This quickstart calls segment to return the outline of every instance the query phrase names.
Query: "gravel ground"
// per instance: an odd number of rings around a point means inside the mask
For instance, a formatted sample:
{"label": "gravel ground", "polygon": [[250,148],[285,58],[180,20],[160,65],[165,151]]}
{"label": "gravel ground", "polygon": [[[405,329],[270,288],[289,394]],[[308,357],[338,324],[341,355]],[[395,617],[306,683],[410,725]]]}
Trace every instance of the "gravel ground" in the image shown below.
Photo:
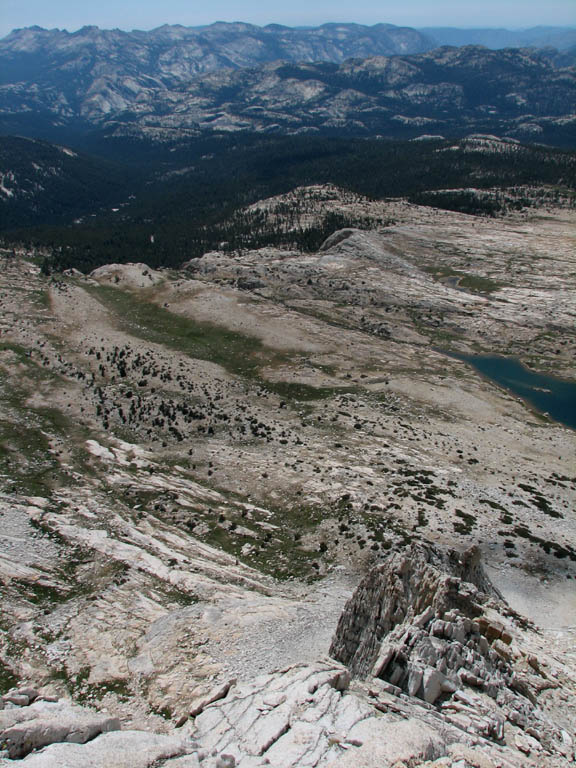
{"label": "gravel ground", "polygon": [[[247,680],[257,675],[299,662],[312,662],[327,655],[338,620],[346,602],[360,579],[360,575],[336,568],[331,575],[311,586],[295,586],[294,592],[301,592],[295,599],[278,606],[277,614],[268,619],[259,619],[242,627],[234,627],[229,633],[221,632],[219,641],[210,641],[206,647],[207,652],[224,663],[224,668],[219,677],[223,678],[233,676],[241,680]],[[227,622],[226,616],[211,617],[221,626]]]}

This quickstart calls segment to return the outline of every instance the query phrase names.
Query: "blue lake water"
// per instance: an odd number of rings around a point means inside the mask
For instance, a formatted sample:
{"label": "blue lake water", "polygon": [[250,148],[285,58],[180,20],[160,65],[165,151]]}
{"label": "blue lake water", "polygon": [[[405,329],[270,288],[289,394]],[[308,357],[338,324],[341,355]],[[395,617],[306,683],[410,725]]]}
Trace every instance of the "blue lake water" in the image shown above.
{"label": "blue lake water", "polygon": [[532,371],[513,358],[497,356],[478,356],[455,353],[447,353],[469,364],[485,377],[520,397],[539,412],[546,414],[553,420],[576,430],[576,382]]}

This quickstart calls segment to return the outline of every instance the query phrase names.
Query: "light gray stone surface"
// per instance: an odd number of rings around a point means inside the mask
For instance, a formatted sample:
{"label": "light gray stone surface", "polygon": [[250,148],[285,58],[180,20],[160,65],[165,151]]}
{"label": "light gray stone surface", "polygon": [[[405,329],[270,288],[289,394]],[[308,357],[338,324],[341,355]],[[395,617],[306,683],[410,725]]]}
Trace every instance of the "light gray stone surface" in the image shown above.
{"label": "light gray stone surface", "polygon": [[[161,764],[160,762],[191,752],[191,743],[180,735],[164,735],[146,732],[132,731],[105,733],[87,744],[55,744],[20,761],[0,760],[0,767],[7,768],[20,765],[24,768],[151,768]],[[194,768],[194,758],[190,758],[190,764],[186,768]]]}
{"label": "light gray stone surface", "polygon": [[120,730],[120,722],[117,718],[94,712],[66,703],[53,703],[40,701],[31,705],[0,712],[0,740],[4,749],[12,759],[25,757],[28,753],[56,742],[64,742],[83,744],[101,733]]}

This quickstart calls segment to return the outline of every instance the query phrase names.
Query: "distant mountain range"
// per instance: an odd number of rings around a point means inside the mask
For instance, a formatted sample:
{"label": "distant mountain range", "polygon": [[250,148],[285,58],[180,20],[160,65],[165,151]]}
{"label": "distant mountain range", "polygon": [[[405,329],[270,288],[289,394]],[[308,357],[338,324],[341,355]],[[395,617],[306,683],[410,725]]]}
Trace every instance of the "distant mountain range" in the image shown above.
{"label": "distant mountain range", "polygon": [[455,46],[472,45],[481,45],[493,49],[499,49],[513,47],[528,47],[539,48],[552,47],[562,51],[576,47],[576,28],[538,26],[533,28],[522,30],[511,30],[500,28],[463,29],[447,27],[434,27],[422,28],[418,30],[438,46],[447,45]]}
{"label": "distant mountain range", "polygon": [[[30,29],[21,37],[27,53],[12,53],[13,71],[6,65],[7,51],[0,51],[4,83],[0,88],[0,128],[5,133],[20,133],[63,141],[55,129],[95,129],[159,137],[214,131],[249,131],[291,134],[318,132],[334,135],[381,136],[412,138],[428,134],[454,136],[481,131],[523,140],[573,146],[576,126],[576,74],[574,68],[557,67],[551,53],[520,49],[491,50],[476,46],[457,48],[446,47],[415,55],[375,56],[348,59],[341,63],[277,61],[253,67],[218,69],[208,73],[191,75],[191,64],[176,63],[177,53],[189,50],[180,42],[170,48],[172,59],[144,47],[127,45],[122,33],[87,32],[79,37],[69,36],[70,48],[38,44],[45,34]],[[11,50],[17,49],[13,38]]]}
{"label": "distant mountain range", "polygon": [[[576,100],[575,54],[548,49],[508,49],[496,51],[477,46],[433,48],[432,32],[384,25],[329,24],[311,29],[219,23],[203,28],[164,26],[150,32],[126,32],[86,27],[74,33],[35,27],[15,31],[0,41],[0,131],[56,140],[69,140],[69,133],[97,129],[159,137],[185,132],[190,135],[212,130],[334,134],[414,138],[422,134],[461,135],[475,131],[570,146],[574,143]],[[480,39],[491,31],[494,42],[501,30],[435,30],[458,39],[475,32]],[[522,33],[529,40],[544,40],[545,30]],[[564,43],[571,32],[564,30]]]}
{"label": "distant mountain range", "polygon": [[354,24],[328,24],[315,28],[293,28],[276,25],[261,27],[249,24],[220,22],[205,27],[163,26],[148,32],[138,31],[102,30],[94,26],[85,27],[73,33],[58,29],[48,30],[37,27],[16,30],[0,41],[1,83],[9,83],[43,71],[42,81],[51,85],[60,78],[105,77],[121,72],[125,75],[147,76],[171,88],[202,74],[222,69],[250,67],[278,60],[295,61],[323,61],[340,62],[351,57],[422,53],[434,47],[434,41],[415,29],[382,24],[370,27]]}

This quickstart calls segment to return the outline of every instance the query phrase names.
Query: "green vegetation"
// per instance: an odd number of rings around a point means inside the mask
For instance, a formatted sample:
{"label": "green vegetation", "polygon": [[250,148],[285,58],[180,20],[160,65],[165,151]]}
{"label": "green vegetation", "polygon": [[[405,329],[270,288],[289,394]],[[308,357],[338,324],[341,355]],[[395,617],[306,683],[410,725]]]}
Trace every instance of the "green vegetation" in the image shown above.
{"label": "green vegetation", "polygon": [[263,387],[281,397],[285,397],[288,401],[311,401],[328,399],[339,394],[352,394],[360,391],[355,387],[317,387],[307,384],[287,382],[276,382],[264,381]]}
{"label": "green vegetation", "polygon": [[109,309],[113,311],[120,326],[134,336],[156,343],[185,354],[193,358],[212,362],[222,366],[231,373],[255,378],[260,365],[280,364],[286,357],[269,349],[264,350],[261,342],[256,338],[228,330],[221,326],[197,321],[175,314],[153,303],[112,287],[100,286],[87,289]]}
{"label": "green vegetation", "polygon": [[[18,376],[5,375],[0,383],[0,393],[4,406],[3,414],[0,418],[0,476],[11,477],[11,489],[32,495],[46,496],[63,482],[74,483],[73,476],[64,469],[55,453],[53,444],[55,440],[72,450],[81,428],[70,420],[58,408],[46,407],[31,407],[27,401],[31,394],[40,390],[44,387],[48,389],[60,382],[59,377],[42,366],[23,348],[16,345],[1,344],[0,351],[8,350],[16,356],[14,361],[19,367]],[[3,364],[9,370],[11,361]]]}
{"label": "green vegetation", "polygon": [[106,694],[111,693],[115,694],[121,701],[127,701],[131,698],[132,693],[128,684],[124,679],[112,679],[97,683],[89,683],[90,667],[88,666],[81,668],[79,672],[75,674],[70,674],[65,666],[51,669],[51,678],[56,681],[61,681],[66,687],[71,697],[80,704],[88,704],[95,700],[101,700]]}
{"label": "green vegetation", "polygon": [[[2,229],[48,223],[71,222],[71,217],[86,211],[93,212],[103,206],[110,206],[123,198],[126,188],[134,174],[121,164],[101,158],[73,155],[45,141],[27,139],[19,136],[1,136],[0,141],[0,169],[9,168],[15,179],[15,195],[4,202],[1,208]],[[36,198],[35,204],[30,205],[30,198]],[[38,202],[39,185],[42,191]]]}
{"label": "green vegetation", "polygon": [[518,536],[526,539],[540,547],[546,554],[554,554],[555,558],[562,559],[567,558],[573,562],[576,562],[576,549],[568,544],[563,546],[553,541],[546,540],[534,534],[524,525],[519,525],[514,527],[513,532]]}
{"label": "green vegetation", "polygon": [[[432,189],[416,193],[413,197],[413,201],[423,205],[448,209],[471,215],[477,215],[493,217],[503,212],[517,211],[527,208],[567,203],[573,206],[576,202],[576,197],[573,189],[565,188],[560,178],[558,183],[550,187],[531,189],[516,185],[511,189],[483,189],[487,184],[477,180],[478,189],[454,189],[442,190]],[[495,187],[499,186],[496,173],[493,178]]]}
{"label": "green vegetation", "polygon": [[453,527],[455,532],[462,535],[470,535],[477,523],[477,518],[473,515],[465,512],[459,509],[455,509],[455,515],[463,522],[454,522]]}
{"label": "green vegetation", "polygon": [[485,197],[469,190],[452,190],[446,191],[443,190],[439,191],[427,191],[416,193],[413,197],[413,202],[423,205],[452,210],[471,215],[481,215],[493,217],[502,210],[503,206],[498,199],[490,197]]}
{"label": "green vegetation", "polygon": [[486,277],[471,274],[456,270],[446,265],[436,265],[423,268],[439,280],[444,280],[447,278],[453,278],[457,287],[474,292],[484,294],[494,292],[505,286],[504,284]]}
{"label": "green vegetation", "polygon": [[154,303],[113,287],[99,286],[88,288],[92,295],[113,311],[121,328],[133,335],[188,355],[192,358],[209,361],[220,365],[231,373],[255,380],[265,390],[291,401],[308,401],[326,399],[338,394],[356,391],[354,387],[316,387],[300,383],[267,381],[259,375],[259,367],[280,365],[290,360],[289,354],[267,348],[255,337],[242,334],[211,323],[201,322],[175,314]]}
{"label": "green vegetation", "polygon": [[[315,564],[320,554],[303,544],[303,537],[316,531],[317,527],[325,518],[330,516],[330,511],[320,507],[301,506],[292,502],[283,508],[267,507],[271,514],[267,521],[267,527],[262,527],[244,517],[241,512],[235,513],[229,508],[225,514],[213,515],[210,532],[206,535],[206,541],[236,556],[247,564],[278,579],[297,578],[311,579],[317,576]],[[252,535],[242,534],[242,528],[251,531]],[[245,545],[249,546],[248,551],[241,551]]]}
{"label": "green vegetation", "polygon": [[518,483],[518,487],[527,493],[532,494],[531,503],[538,509],[548,516],[555,518],[563,518],[563,515],[554,508],[543,494],[534,487],[524,483]]}
{"label": "green vegetation", "polygon": [[473,275],[466,275],[460,279],[459,284],[461,287],[478,293],[490,293],[498,290],[503,287],[503,283],[485,277]]}
{"label": "green vegetation", "polygon": [[44,586],[37,583],[27,585],[25,592],[29,601],[34,604],[40,604],[64,602],[70,598],[70,594],[52,586]]}

